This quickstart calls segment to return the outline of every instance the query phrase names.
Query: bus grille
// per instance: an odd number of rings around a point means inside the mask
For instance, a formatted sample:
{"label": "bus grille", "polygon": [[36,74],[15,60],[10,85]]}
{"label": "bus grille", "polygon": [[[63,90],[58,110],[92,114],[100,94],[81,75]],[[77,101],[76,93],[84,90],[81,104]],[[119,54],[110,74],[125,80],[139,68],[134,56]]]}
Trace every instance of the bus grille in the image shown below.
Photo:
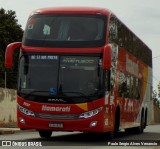
{"label": "bus grille", "polygon": [[47,114],[41,113],[37,113],[36,112],[35,117],[42,118],[50,119],[61,120],[67,120],[71,119],[69,120],[74,119],[78,119],[79,117],[79,115],[75,114],[56,114],[58,115],[52,114]]}

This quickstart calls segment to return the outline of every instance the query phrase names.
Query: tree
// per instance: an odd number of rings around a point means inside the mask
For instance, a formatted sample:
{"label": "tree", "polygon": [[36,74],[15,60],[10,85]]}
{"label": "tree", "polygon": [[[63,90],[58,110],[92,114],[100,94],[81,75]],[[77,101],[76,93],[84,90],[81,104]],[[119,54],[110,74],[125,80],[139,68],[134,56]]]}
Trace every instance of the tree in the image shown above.
{"label": "tree", "polygon": [[157,94],[156,90],[153,90],[152,93],[152,98],[153,100],[157,100]]}
{"label": "tree", "polygon": [[154,104],[155,106],[158,100],[157,96],[157,92],[158,91],[154,90],[152,92],[152,97]]}
{"label": "tree", "polygon": [[[18,20],[16,19],[16,15],[15,11],[9,10],[10,11],[5,11],[2,7],[0,10],[0,87],[4,87],[4,72],[7,71],[9,75],[10,74],[12,73],[12,74],[9,78],[8,76],[9,81],[8,79],[7,81],[9,88],[14,88],[16,80],[17,77],[16,77],[14,73],[17,73],[17,63],[14,64],[14,68],[11,70],[6,70],[4,67],[5,54],[5,50],[8,44],[17,41],[21,41],[23,33],[23,31],[21,27],[22,26],[18,24]],[[17,59],[18,55],[19,54],[15,54],[15,57],[13,58]],[[17,60],[14,61],[17,62]]]}
{"label": "tree", "polygon": [[157,86],[157,91],[155,90],[153,90],[152,95],[153,101],[155,106],[159,107],[160,109],[160,81]]}
{"label": "tree", "polygon": [[158,88],[158,96],[160,99],[160,81],[157,86]]}

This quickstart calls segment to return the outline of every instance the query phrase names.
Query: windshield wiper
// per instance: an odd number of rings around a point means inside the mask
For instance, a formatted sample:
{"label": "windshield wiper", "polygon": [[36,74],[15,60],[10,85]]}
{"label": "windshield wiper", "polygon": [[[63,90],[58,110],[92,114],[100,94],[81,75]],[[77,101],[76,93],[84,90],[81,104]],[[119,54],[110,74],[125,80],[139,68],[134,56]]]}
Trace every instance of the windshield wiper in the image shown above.
{"label": "windshield wiper", "polygon": [[103,93],[105,92],[102,90],[101,91],[97,91],[88,95],[89,97],[98,96],[102,94]]}
{"label": "windshield wiper", "polygon": [[[74,94],[82,95],[83,96],[79,96],[87,99],[90,101],[91,101],[90,97],[81,92],[60,92],[65,95],[65,94],[69,93],[70,95],[71,93]],[[78,95],[77,97],[79,97]]]}
{"label": "windshield wiper", "polygon": [[42,92],[47,93],[45,92],[49,93],[49,91],[37,90],[33,90],[31,91],[23,97],[26,98],[30,96],[34,93],[39,92],[40,93],[44,93]]}

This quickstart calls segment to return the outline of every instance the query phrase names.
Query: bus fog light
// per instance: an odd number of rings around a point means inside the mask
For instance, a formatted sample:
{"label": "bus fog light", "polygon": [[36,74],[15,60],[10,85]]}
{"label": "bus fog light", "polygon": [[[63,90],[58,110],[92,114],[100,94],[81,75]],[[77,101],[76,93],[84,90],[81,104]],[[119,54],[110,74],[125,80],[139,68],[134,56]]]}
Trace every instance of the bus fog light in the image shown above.
{"label": "bus fog light", "polygon": [[98,121],[93,121],[90,123],[90,127],[95,127],[98,123]]}
{"label": "bus fog light", "polygon": [[19,118],[19,122],[23,124],[25,124],[25,120],[23,118]]}

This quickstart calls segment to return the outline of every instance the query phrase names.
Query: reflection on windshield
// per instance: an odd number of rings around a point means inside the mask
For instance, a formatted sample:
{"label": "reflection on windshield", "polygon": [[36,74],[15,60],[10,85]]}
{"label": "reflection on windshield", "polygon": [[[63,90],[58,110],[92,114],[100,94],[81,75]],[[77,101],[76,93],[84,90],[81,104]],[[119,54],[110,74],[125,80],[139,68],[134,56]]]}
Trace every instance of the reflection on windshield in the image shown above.
{"label": "reflection on windshield", "polygon": [[105,42],[105,32],[106,34],[105,28],[106,20],[107,20],[105,16],[94,14],[96,15],[80,15],[76,14],[64,15],[53,15],[49,14],[51,15],[35,15],[30,18],[29,18],[25,31],[23,39],[23,44],[27,46],[38,46],[53,47],[57,46],[58,47],[71,47],[75,46],[78,47],[85,46],[91,47],[91,45],[96,47],[97,46],[102,46]]}
{"label": "reflection on windshield", "polygon": [[[20,88],[23,89],[28,89],[43,90],[47,90],[57,88],[58,70],[58,56],[44,55],[30,55],[21,58],[20,73]],[[25,62],[24,60],[25,58]],[[25,70],[26,69],[28,70]]]}
{"label": "reflection on windshield", "polygon": [[60,73],[60,78],[59,76],[60,81],[59,88],[61,87],[62,92],[76,92],[76,91],[86,94],[84,95],[88,95],[98,91],[99,89],[100,82],[99,81],[98,71],[99,59],[96,57],[77,57],[69,56],[65,56],[61,58]]}
{"label": "reflection on windshield", "polygon": [[70,56],[46,55],[42,54],[40,55],[34,54],[36,55],[28,55],[22,56],[20,60],[19,83],[19,91],[20,91],[26,94],[32,95],[45,95],[59,97],[63,96],[64,97],[87,97],[95,95],[96,96],[102,89],[102,74],[101,61],[100,57],[82,56]]}

